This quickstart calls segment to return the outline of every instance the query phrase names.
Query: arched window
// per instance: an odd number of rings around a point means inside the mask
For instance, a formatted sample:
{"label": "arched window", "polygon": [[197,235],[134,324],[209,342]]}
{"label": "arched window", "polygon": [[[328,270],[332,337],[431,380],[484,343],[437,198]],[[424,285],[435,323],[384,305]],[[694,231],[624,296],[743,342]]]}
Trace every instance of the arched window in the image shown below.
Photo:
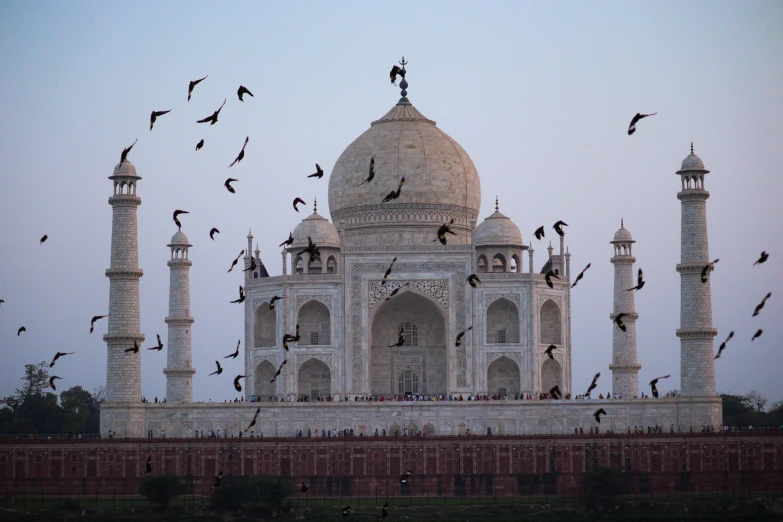
{"label": "arched window", "polygon": [[480,273],[486,273],[487,271],[487,261],[486,256],[482,255],[478,257],[477,270]]}
{"label": "arched window", "polygon": [[320,257],[310,257],[308,264],[308,273],[313,273],[318,274],[322,273],[322,263]]}
{"label": "arched window", "polygon": [[419,375],[411,370],[404,370],[398,374],[398,393],[402,394],[409,393],[419,393]]}
{"label": "arched window", "polygon": [[337,272],[337,264],[335,259],[333,256],[329,256],[327,263],[327,273],[332,274]]}
{"label": "arched window", "polygon": [[519,343],[519,312],[517,306],[512,302],[505,298],[501,298],[493,302],[487,309],[487,344],[504,344],[508,343],[515,344]]}
{"label": "arched window", "polygon": [[269,397],[276,395],[276,382],[270,382],[274,376],[276,370],[273,364],[268,361],[263,361],[256,367],[255,374],[255,393],[259,398],[263,400]]}
{"label": "arched window", "polygon": [[258,272],[253,272],[253,278],[256,279],[258,278]]}
{"label": "arched window", "polygon": [[324,304],[315,300],[311,300],[301,307],[298,314],[298,323],[300,327],[301,338],[298,344],[303,345],[331,345],[331,332],[330,313],[328,307]]}
{"label": "arched window", "polygon": [[506,261],[504,256],[498,253],[493,257],[492,264],[492,272],[506,272]]}
{"label": "arched window", "polygon": [[404,346],[419,346],[418,328],[413,322],[409,321],[404,321],[400,327],[403,332],[405,340]]}
{"label": "arched window", "polygon": [[329,366],[321,360],[313,358],[304,363],[299,370],[298,381],[298,393],[301,395],[307,395],[313,398],[324,397],[331,395],[331,372]]}
{"label": "arched window", "polygon": [[515,253],[512,257],[511,267],[511,271],[514,272],[520,273],[522,270],[522,264],[520,256],[516,254]]}
{"label": "arched window", "polygon": [[275,310],[270,308],[269,303],[264,303],[257,308],[255,313],[254,336],[254,346],[259,347],[271,347],[276,346],[276,317]]}
{"label": "arched window", "polygon": [[550,299],[543,304],[540,313],[540,340],[541,344],[562,344],[561,327],[561,315],[560,310],[556,303]]}
{"label": "arched window", "polygon": [[298,255],[294,260],[294,270],[296,274],[303,274],[304,272],[304,264],[302,258]]}

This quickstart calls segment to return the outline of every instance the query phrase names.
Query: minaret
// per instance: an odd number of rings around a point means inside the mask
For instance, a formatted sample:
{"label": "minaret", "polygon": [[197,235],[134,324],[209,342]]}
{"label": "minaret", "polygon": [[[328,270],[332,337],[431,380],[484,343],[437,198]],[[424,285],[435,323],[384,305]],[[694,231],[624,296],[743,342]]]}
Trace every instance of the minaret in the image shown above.
{"label": "minaret", "polygon": [[[614,246],[614,255],[611,259],[614,269],[614,300],[613,311],[610,315],[613,331],[613,346],[612,363],[608,366],[612,374],[612,394],[620,393],[624,399],[630,399],[639,394],[638,373],[642,366],[637,361],[636,322],[638,315],[635,311],[635,291],[627,291],[636,285],[634,270],[635,259],[632,255],[632,246],[635,242],[621,219],[621,228],[615,233],[614,238],[611,242]],[[622,320],[626,327],[626,332],[622,331],[613,321],[618,313],[626,313]]]}
{"label": "minaret", "polygon": [[680,170],[676,172],[681,178],[681,190],[676,196],[681,202],[681,261],[676,268],[681,278],[680,328],[676,332],[681,344],[681,396],[706,396],[715,397],[716,391],[713,346],[713,338],[718,332],[712,325],[710,278],[714,265],[708,270],[706,283],[701,281],[701,272],[709,262],[706,202],[710,195],[704,188],[704,176],[708,173],[701,159],[693,153],[693,144],[691,144],[691,154],[684,159]]}
{"label": "minaret", "polygon": [[165,320],[168,327],[167,366],[163,371],[166,376],[166,394],[167,402],[181,403],[186,402],[192,402],[193,395],[192,388],[192,376],[197,372],[192,366],[192,355],[191,330],[194,319],[190,314],[190,297],[189,270],[192,264],[189,258],[189,248],[192,246],[183,232],[179,230],[173,235],[169,245],[171,252],[171,258],[167,263],[170,268],[169,313]]}
{"label": "minaret", "polygon": [[123,402],[139,403],[141,399],[141,349],[138,353],[124,352],[136,343],[140,346],[145,338],[140,332],[139,281],[144,272],[138,267],[137,209],[142,200],[136,195],[136,185],[140,179],[133,164],[127,160],[114,167],[113,175],[108,178],[113,181],[114,193],[108,201],[112,208],[112,226],[111,263],[105,274],[110,281],[108,332],[103,336],[107,349],[106,401],[110,403]]}

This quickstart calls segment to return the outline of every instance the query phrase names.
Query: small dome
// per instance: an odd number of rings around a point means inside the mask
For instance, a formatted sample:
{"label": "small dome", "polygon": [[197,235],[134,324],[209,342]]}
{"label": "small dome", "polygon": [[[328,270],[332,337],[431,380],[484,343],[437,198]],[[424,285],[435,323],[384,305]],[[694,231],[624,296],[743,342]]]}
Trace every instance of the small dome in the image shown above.
{"label": "small dome", "polygon": [[184,245],[191,246],[187,237],[180,229],[172,236],[170,244],[173,245]]}
{"label": "small dome", "polygon": [[119,163],[114,167],[113,176],[137,176],[136,168],[128,159],[121,164]]}
{"label": "small dome", "polygon": [[308,236],[319,247],[323,247],[340,248],[340,240],[337,230],[331,222],[314,211],[310,216],[306,218],[293,230],[294,243],[287,249],[292,250],[300,250],[308,245]]}
{"label": "small dome", "polygon": [[496,211],[476,227],[474,238],[474,246],[502,245],[523,246],[522,236],[519,229],[510,218],[500,213],[496,205]]}
{"label": "small dome", "polygon": [[690,153],[682,162],[680,171],[678,171],[678,174],[684,171],[706,171],[705,166],[703,162],[694,152],[693,147],[693,143],[691,143],[691,149]]}
{"label": "small dome", "polygon": [[621,226],[619,230],[615,234],[612,243],[619,242],[636,242],[632,238],[631,234],[628,230],[624,228],[623,222],[621,220]]}

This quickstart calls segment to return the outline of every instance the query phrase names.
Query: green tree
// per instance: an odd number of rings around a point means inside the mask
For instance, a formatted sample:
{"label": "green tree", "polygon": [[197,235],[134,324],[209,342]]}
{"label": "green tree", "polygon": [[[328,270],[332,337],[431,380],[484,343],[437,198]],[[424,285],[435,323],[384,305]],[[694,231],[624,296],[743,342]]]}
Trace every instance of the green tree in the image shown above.
{"label": "green tree", "polygon": [[628,474],[618,469],[599,467],[592,471],[588,472],[583,475],[583,479],[584,497],[586,505],[591,508],[599,507],[608,508],[614,506],[619,495],[626,495],[632,492],[631,482],[629,479]]}
{"label": "green tree", "polygon": [[277,508],[281,507],[287,498],[293,493],[294,489],[292,482],[287,477],[267,475],[260,475],[252,478],[248,487],[248,496],[259,503],[273,508]]}
{"label": "green tree", "polygon": [[149,501],[158,505],[161,509],[165,510],[173,499],[186,493],[186,485],[182,482],[178,476],[172,473],[165,473],[167,474],[156,476],[148,476],[143,479],[141,486],[140,493],[145,496]]}

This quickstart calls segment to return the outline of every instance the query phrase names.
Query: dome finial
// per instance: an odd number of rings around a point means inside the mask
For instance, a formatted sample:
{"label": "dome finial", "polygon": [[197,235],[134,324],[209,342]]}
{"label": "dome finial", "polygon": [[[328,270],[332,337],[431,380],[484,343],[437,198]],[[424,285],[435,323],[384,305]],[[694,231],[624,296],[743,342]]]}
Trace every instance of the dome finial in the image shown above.
{"label": "dome finial", "polygon": [[693,142],[691,142],[690,149],[691,154],[694,154],[694,151]]}
{"label": "dome finial", "polygon": [[406,71],[405,67],[409,62],[405,60],[404,55],[399,63],[402,68],[402,81],[400,82],[401,92],[401,98],[398,103],[403,103],[408,104],[409,102],[407,98],[407,90],[408,84],[406,80]]}
{"label": "dome finial", "polygon": [[317,213],[317,198],[314,198],[314,207],[313,205],[314,210],[313,214]]}
{"label": "dome finial", "polygon": [[499,205],[498,198],[496,195],[496,202],[495,209],[497,213],[499,210]]}
{"label": "dome finial", "polygon": [[622,217],[621,220],[621,228],[624,228],[624,221]]}

